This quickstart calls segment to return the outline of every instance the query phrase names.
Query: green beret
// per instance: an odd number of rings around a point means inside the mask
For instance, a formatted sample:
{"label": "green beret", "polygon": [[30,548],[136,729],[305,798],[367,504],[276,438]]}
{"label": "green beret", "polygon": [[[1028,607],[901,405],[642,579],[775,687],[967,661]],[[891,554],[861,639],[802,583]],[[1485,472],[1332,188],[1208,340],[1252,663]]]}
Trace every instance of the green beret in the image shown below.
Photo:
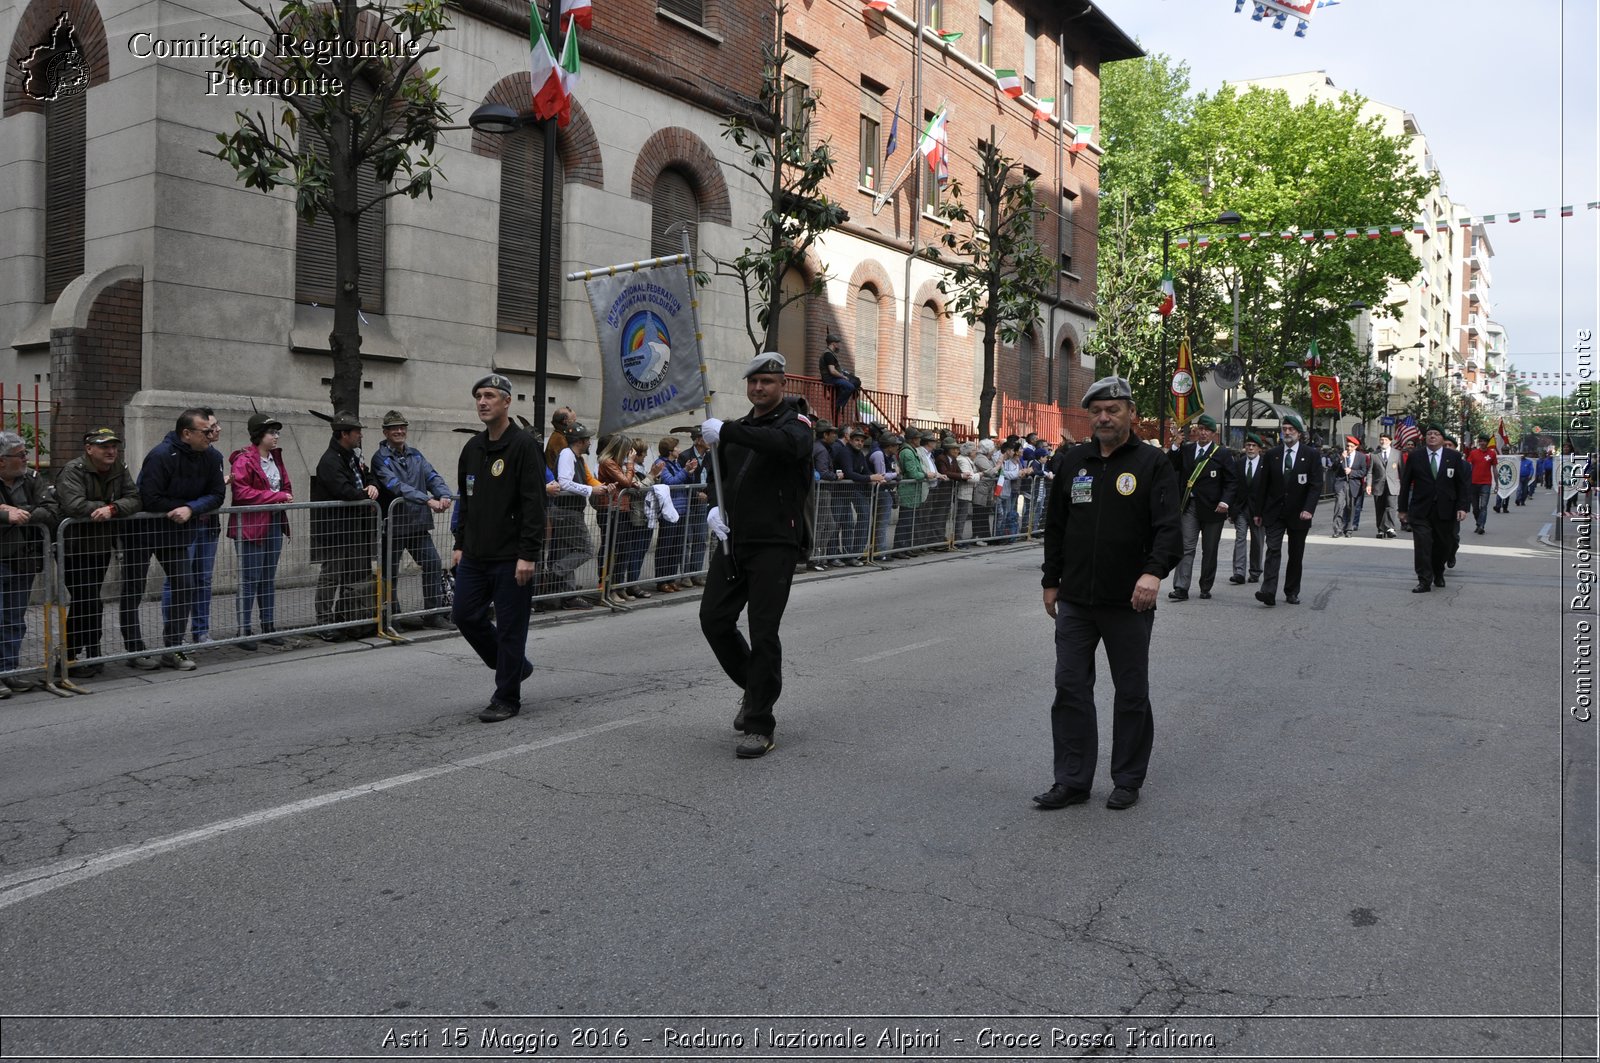
{"label": "green beret", "polygon": [[1216,420],[1208,414],[1201,414],[1194,423],[1213,432],[1219,429]]}
{"label": "green beret", "polygon": [[1250,432],[1245,435],[1245,443],[1253,443],[1259,447],[1265,449],[1265,444],[1261,436],[1254,432]]}
{"label": "green beret", "polygon": [[1282,419],[1283,424],[1294,427],[1298,433],[1305,435],[1305,430],[1304,425],[1300,418],[1295,414],[1292,413],[1284,415]]}

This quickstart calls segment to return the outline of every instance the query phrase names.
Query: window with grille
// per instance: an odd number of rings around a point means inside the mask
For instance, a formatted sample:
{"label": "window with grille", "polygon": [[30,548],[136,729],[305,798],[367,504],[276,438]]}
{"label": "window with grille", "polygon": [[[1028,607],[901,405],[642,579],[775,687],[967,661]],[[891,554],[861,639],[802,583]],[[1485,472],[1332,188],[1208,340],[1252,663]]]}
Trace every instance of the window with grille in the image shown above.
{"label": "window with grille", "polygon": [[45,221],[44,258],[45,302],[54,301],[68,285],[82,273],[84,268],[86,170],[86,126],[87,92],[73,92],[45,104]]}
{"label": "window with grille", "polygon": [[1073,404],[1070,386],[1070,368],[1074,361],[1074,348],[1071,338],[1066,338],[1061,343],[1055,367],[1058,398],[1058,405],[1070,408]]}
{"label": "window with grille", "polygon": [[672,227],[682,223],[687,225],[692,253],[698,251],[698,201],[692,184],[682,172],[668,168],[659,173],[652,191],[651,254],[655,257],[681,254],[683,249],[681,230]]}
{"label": "window with grille", "polygon": [[[296,301],[331,307],[335,303],[338,284],[334,219],[326,212],[320,212],[312,223],[297,217],[296,264]],[[380,201],[361,215],[358,221],[359,287],[361,309],[369,313],[383,313],[386,264],[386,201]],[[371,166],[358,172],[357,201],[362,204],[374,199],[384,190]],[[308,124],[302,123],[299,130],[300,151],[311,150],[313,145],[326,156],[326,146],[321,133]],[[358,109],[371,101],[374,92],[366,83],[358,82],[349,90]]]}
{"label": "window with grille", "polygon": [[1073,269],[1073,253],[1075,245],[1076,211],[1075,201],[1077,197],[1070,191],[1063,189],[1061,195],[1058,241],[1060,266],[1061,271],[1070,273]]}
{"label": "window with grille", "polygon": [[920,309],[919,318],[920,346],[918,372],[918,402],[925,410],[936,407],[938,399],[938,316],[936,308],[930,304],[926,304]]}
{"label": "window with grille", "polygon": [[1017,397],[1023,401],[1033,401],[1033,370],[1034,348],[1031,336],[1024,334],[1019,341],[1018,352]]}
{"label": "window with grille", "polygon": [[1024,49],[1022,79],[1024,92],[1030,95],[1036,95],[1037,41],[1039,31],[1038,20],[1034,15],[1024,15]]}
{"label": "window with grille", "polygon": [[993,68],[994,5],[992,0],[979,0],[978,45],[978,60],[982,65]]}
{"label": "window with grille", "polygon": [[880,169],[882,165],[881,125],[883,118],[883,91],[863,77],[861,89],[860,111],[858,182],[861,187],[878,190],[880,186]]}
{"label": "window with grille", "polygon": [[658,0],[657,4],[658,10],[664,11],[697,25],[704,25],[704,9],[702,0]]}
{"label": "window with grille", "polygon": [[1062,123],[1069,124],[1074,122],[1073,97],[1074,74],[1077,63],[1077,54],[1069,49],[1063,53],[1061,85],[1058,102],[1057,111]]}
{"label": "window with grille", "polygon": [[[539,271],[545,140],[543,129],[524,127],[502,138],[497,301],[497,330],[536,334],[539,290]],[[562,257],[561,251],[564,169],[559,153],[555,159],[551,206],[551,257],[547,288],[548,337],[560,336]]]}

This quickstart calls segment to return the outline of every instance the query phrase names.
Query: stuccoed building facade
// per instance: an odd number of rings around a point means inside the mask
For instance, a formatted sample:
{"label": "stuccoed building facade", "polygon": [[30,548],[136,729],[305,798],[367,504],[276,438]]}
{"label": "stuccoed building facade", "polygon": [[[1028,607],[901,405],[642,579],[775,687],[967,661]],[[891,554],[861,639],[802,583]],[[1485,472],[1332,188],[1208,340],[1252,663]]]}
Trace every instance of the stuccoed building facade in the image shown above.
{"label": "stuccoed building facade", "polygon": [[[38,383],[54,412],[48,449],[57,464],[80,452],[83,431],[106,423],[124,432],[131,462],[159,440],[185,406],[216,407],[228,448],[245,445],[244,423],[254,407],[277,414],[299,441],[284,445],[293,462],[314,464],[328,436],[308,409],[327,410],[332,291],[330,227],[298,222],[291,193],[246,190],[229,166],[209,155],[240,109],[271,109],[272,100],[226,95],[208,80],[214,59],[170,54],[199,39],[263,35],[253,16],[231,0],[182,4],[125,0],[0,0],[0,37],[9,47],[0,133],[0,376],[8,395]],[[515,413],[546,423],[532,407],[542,138],[530,128],[502,138],[464,128],[468,114],[487,101],[529,111],[528,7],[508,0],[465,0],[432,57],[462,128],[444,133],[433,199],[394,198],[363,227],[363,418],[371,426],[391,406],[411,416],[414,442],[448,469],[461,440],[450,429],[475,425],[468,389],[489,368],[506,372],[517,385]],[[582,38],[584,61],[571,123],[559,136],[549,397],[591,419],[600,404],[593,322],[582,284],[561,280],[568,271],[677,251],[680,238],[661,235],[674,222],[690,221],[700,250],[733,257],[760,210],[755,185],[735,167],[739,155],[720,135],[723,115],[745,108],[757,90],[771,11],[739,11],[717,0],[607,0]],[[749,357],[741,296],[715,285],[700,297],[720,413],[744,407],[738,372]],[[58,93],[30,73],[64,49],[74,54],[52,71]]]}

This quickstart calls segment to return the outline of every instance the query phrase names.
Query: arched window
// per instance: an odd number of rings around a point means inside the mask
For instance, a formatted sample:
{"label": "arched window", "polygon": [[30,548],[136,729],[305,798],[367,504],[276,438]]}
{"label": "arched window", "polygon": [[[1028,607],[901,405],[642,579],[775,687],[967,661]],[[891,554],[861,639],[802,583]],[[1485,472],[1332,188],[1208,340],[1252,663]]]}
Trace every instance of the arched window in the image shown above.
{"label": "arched window", "polygon": [[932,303],[922,305],[919,315],[919,330],[920,352],[918,369],[917,398],[919,405],[926,409],[936,407],[938,399],[938,312]]}
{"label": "arched window", "polygon": [[44,269],[45,301],[52,302],[84,270],[86,171],[86,128],[87,92],[65,93],[44,106],[46,143]]}
{"label": "arched window", "polygon": [[874,289],[864,286],[858,290],[855,302],[855,338],[853,354],[854,371],[865,387],[876,388],[878,384],[879,297]]}
{"label": "arched window", "polygon": [[784,304],[780,313],[777,340],[778,353],[784,354],[787,364],[798,367],[806,365],[806,350],[808,299],[804,294],[808,288],[808,282],[799,269],[791,268],[785,272],[780,286],[781,298]]}
{"label": "arched window", "polygon": [[698,250],[698,203],[693,186],[685,175],[676,169],[664,169],[658,176],[652,189],[651,256],[656,257],[682,253],[682,233],[671,226],[687,222],[692,252]]}
{"label": "arched window", "polygon": [[1024,402],[1033,401],[1033,375],[1034,343],[1031,335],[1024,333],[1019,340],[1018,351],[1017,398]]}
{"label": "arched window", "polygon": [[[497,330],[509,332],[536,333],[537,321],[545,140],[543,130],[524,126],[503,140],[501,159],[501,183],[498,256]],[[551,202],[551,252],[547,305],[549,338],[560,336],[562,258],[561,246],[564,167],[559,152],[554,162],[554,180]]]}
{"label": "arched window", "polygon": [[[333,218],[321,211],[313,223],[297,218],[296,267],[296,301],[330,307],[335,303],[337,287],[336,247]],[[381,201],[360,216],[358,228],[358,244],[360,260],[359,290],[362,309],[370,313],[383,313],[386,264],[386,201]],[[366,167],[358,174],[357,195],[359,202],[368,202],[384,190],[371,167]],[[315,143],[327,156],[322,134],[307,123],[301,123],[299,135],[299,151],[308,151]],[[373,96],[371,86],[359,81],[350,88],[356,107],[365,106]]]}
{"label": "arched window", "polygon": [[1074,401],[1072,397],[1070,384],[1071,368],[1075,361],[1075,350],[1072,338],[1064,338],[1060,346],[1055,368],[1057,381],[1058,405],[1064,407],[1071,407]]}

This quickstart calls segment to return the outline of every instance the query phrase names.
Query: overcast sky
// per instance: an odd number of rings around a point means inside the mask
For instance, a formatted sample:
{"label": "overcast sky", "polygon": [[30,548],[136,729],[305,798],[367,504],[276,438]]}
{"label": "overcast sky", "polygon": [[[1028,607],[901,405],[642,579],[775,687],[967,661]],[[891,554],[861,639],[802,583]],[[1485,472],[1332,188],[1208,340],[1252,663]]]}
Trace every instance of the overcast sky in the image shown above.
{"label": "overcast sky", "polygon": [[[1511,361],[1523,372],[1575,371],[1577,330],[1596,332],[1600,213],[1584,206],[1600,198],[1600,159],[1597,155],[1597,81],[1600,59],[1595,0],[1523,0],[1515,4],[1485,0],[1346,0],[1315,11],[1306,38],[1295,38],[1293,20],[1281,32],[1250,18],[1251,3],[1238,15],[1231,0],[1095,0],[1100,9],[1152,54],[1163,53],[1189,64],[1192,90],[1212,92],[1226,82],[1313,70],[1324,70],[1336,86],[1412,113],[1429,142],[1449,196],[1472,215],[1500,214],[1500,221],[1485,228],[1495,253],[1490,263],[1492,318],[1506,328]],[[1575,217],[1561,221],[1557,207],[1573,204]],[[1508,211],[1524,212],[1520,224],[1506,224]],[[1535,208],[1549,208],[1548,220],[1531,220]]]}

